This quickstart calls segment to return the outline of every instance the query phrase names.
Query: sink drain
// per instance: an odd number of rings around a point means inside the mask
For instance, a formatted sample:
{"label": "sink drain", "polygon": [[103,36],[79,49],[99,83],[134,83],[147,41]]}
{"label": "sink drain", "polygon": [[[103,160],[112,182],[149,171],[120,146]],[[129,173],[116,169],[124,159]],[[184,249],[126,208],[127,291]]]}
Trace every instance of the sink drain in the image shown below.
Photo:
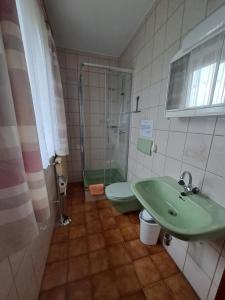
{"label": "sink drain", "polygon": [[177,216],[177,215],[176,211],[175,211],[171,209],[170,210],[169,208],[168,213],[173,216]]}

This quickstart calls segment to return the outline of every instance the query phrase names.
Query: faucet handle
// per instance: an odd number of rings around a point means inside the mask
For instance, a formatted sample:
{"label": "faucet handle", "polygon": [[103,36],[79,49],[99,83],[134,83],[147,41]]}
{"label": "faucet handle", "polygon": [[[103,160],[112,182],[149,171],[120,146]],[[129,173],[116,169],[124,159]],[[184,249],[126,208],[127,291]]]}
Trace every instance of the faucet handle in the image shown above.
{"label": "faucet handle", "polygon": [[184,180],[183,179],[179,179],[178,182],[179,185],[184,186],[185,184]]}
{"label": "faucet handle", "polygon": [[200,191],[201,190],[197,187],[194,187],[192,190],[193,195],[194,194],[198,194]]}

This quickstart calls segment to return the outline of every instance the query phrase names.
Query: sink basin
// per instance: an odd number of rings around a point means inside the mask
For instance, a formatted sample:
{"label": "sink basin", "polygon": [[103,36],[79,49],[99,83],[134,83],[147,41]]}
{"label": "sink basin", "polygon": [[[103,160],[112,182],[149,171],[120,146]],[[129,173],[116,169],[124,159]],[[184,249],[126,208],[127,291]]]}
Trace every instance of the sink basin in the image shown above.
{"label": "sink basin", "polygon": [[132,189],[135,195],[144,207],[161,227],[169,233],[178,238],[184,240],[200,240],[220,237],[221,236],[225,236],[225,208],[224,208],[215,202],[201,194],[196,194],[185,196],[181,196],[181,194],[184,190],[172,177],[158,177],[156,178],[152,178],[132,183]]}

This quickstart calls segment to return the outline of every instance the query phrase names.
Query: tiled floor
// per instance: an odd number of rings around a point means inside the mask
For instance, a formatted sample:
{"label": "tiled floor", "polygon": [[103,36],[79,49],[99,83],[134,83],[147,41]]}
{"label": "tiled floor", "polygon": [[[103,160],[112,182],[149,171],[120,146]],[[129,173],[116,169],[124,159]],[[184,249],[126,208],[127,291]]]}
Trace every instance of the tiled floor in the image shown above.
{"label": "tiled floor", "polygon": [[81,185],[75,185],[69,188],[68,204],[67,208],[72,219],[72,224],[64,228],[56,228],[53,235],[39,300],[112,300],[116,299],[133,300],[180,300],[194,300],[199,299],[193,290],[161,245],[151,246],[144,246],[139,239],[139,222],[137,213],[122,215],[117,213],[107,200],[85,203]]}

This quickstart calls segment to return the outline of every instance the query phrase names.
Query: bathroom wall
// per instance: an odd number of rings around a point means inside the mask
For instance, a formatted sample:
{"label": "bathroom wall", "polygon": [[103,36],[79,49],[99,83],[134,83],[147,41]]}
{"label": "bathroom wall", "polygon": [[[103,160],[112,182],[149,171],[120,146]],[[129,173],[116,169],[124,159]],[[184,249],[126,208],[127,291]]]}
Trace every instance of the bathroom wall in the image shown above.
{"label": "bathroom wall", "polygon": [[0,300],[34,300],[38,298],[41,282],[46,260],[54,222],[55,211],[53,202],[56,198],[55,182],[54,171],[52,167],[50,167],[45,171],[45,175],[51,210],[51,218],[47,224],[43,224],[41,232],[28,247],[0,262]]}
{"label": "bathroom wall", "polygon": [[[58,55],[63,86],[68,132],[70,154],[67,161],[68,165],[68,170],[69,182],[77,182],[82,180],[82,170],[80,150],[80,126],[79,109],[78,88],[78,84],[80,72],[80,64],[84,62],[116,66],[119,61],[115,58],[101,55],[86,53],[74,50],[60,48],[58,51]],[[102,108],[104,110],[104,98],[104,83],[105,77],[101,70],[101,69],[90,69],[86,66],[84,78],[85,82],[85,100],[89,101],[89,111],[93,117],[88,119],[90,125],[89,128],[91,130],[90,141],[89,145],[95,146],[95,151],[91,151],[90,155],[94,155],[92,161],[99,167],[102,162],[102,157],[101,153],[102,147],[100,147],[100,142],[95,139],[93,141],[93,136],[99,135],[99,130],[103,130],[102,126],[96,126],[96,120],[100,121]]]}
{"label": "bathroom wall", "polygon": [[[188,170],[193,174],[194,185],[200,187],[204,193],[225,207],[225,117],[176,118],[166,119],[164,115],[170,58],[178,51],[183,37],[201,21],[223,4],[225,0],[157,0],[126,49],[120,58],[120,66],[134,68],[132,99],[134,110],[136,96],[140,96],[140,105],[141,113],[132,115],[130,139],[128,177],[130,181],[145,177],[167,175],[178,178],[183,170]],[[225,255],[224,240],[196,242],[188,243],[174,238],[167,250],[191,284],[201,299],[214,299],[225,264]],[[141,119],[149,119],[154,121],[154,140],[158,147],[158,152],[150,157],[137,152],[136,145],[139,132],[139,125]]]}

